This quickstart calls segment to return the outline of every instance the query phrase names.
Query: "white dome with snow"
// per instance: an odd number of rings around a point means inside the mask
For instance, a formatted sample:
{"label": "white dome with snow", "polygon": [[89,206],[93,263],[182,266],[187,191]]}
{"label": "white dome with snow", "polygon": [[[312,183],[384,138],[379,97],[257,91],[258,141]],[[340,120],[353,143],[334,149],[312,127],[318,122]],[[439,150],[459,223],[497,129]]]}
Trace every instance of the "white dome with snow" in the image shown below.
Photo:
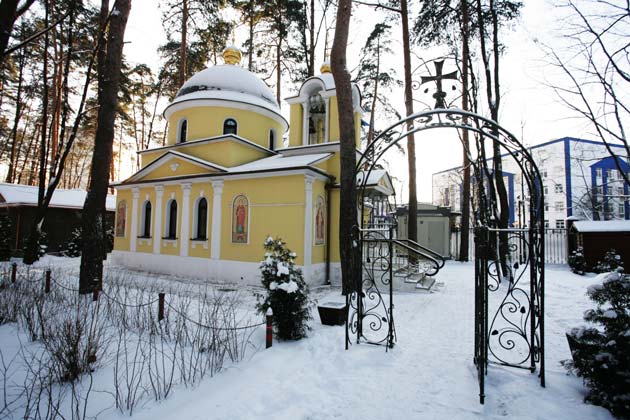
{"label": "white dome with snow", "polygon": [[210,99],[240,102],[261,107],[278,114],[280,113],[280,108],[272,92],[262,80],[247,70],[237,65],[225,64],[208,68],[196,74],[183,84],[171,105],[190,100],[197,100]]}

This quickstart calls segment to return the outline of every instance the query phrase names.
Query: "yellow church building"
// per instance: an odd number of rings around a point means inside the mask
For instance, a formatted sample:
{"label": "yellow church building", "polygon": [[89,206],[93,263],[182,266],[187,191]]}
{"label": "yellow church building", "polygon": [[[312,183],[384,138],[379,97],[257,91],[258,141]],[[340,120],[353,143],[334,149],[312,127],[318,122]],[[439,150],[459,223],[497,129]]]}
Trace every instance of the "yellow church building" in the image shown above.
{"label": "yellow church building", "polygon": [[[322,66],[322,74],[306,79],[295,96],[285,99],[290,106],[290,129],[287,145],[284,141],[289,127],[272,92],[259,78],[239,65],[241,54],[236,47],[228,47],[223,54],[225,64],[207,68],[191,77],[164,111],[168,124],[168,144],[164,147],[140,151],[141,169],[126,180],[116,184],[117,198],[114,251],[110,257],[115,264],[148,271],[195,277],[217,282],[260,284],[259,264],[263,256],[263,242],[268,236],[281,237],[297,255],[296,262],[302,269],[308,284],[323,284],[340,276],[338,229],[339,211],[339,131],[335,84],[328,65]],[[376,192],[387,195],[393,193],[389,176],[382,170],[369,176]],[[357,150],[360,146],[361,109],[359,88],[352,85]]]}

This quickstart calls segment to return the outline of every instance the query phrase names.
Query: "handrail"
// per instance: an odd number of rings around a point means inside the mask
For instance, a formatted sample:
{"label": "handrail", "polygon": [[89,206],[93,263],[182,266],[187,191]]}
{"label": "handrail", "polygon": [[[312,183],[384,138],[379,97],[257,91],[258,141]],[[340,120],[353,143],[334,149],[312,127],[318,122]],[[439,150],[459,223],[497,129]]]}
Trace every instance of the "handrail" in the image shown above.
{"label": "handrail", "polygon": [[428,253],[431,254],[436,257],[440,260],[440,264],[439,268],[442,269],[445,264],[445,262],[446,258],[442,255],[412,240],[408,239],[398,239],[398,241],[411,243],[410,244],[414,247],[419,248],[423,251]]}
{"label": "handrail", "polygon": [[391,240],[394,244],[420,256],[424,258],[429,260],[435,264],[434,271],[425,273],[430,276],[432,276],[438,273],[443,266],[443,262],[441,266],[439,261],[433,257],[418,250],[398,240]]}

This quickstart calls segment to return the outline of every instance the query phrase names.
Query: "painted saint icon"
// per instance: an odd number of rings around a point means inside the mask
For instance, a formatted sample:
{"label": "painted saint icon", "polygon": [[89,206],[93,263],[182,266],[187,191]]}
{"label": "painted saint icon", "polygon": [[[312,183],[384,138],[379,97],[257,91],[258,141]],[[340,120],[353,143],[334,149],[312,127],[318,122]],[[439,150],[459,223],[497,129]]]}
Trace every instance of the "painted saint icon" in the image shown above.
{"label": "painted saint icon", "polygon": [[116,220],[115,233],[117,237],[125,237],[126,217],[126,201],[120,201],[117,208]]}
{"label": "painted saint icon", "polygon": [[243,195],[239,195],[233,200],[232,219],[232,243],[248,243],[248,228],[249,206],[247,198]]}
{"label": "painted saint icon", "polygon": [[322,196],[318,196],[316,201],[315,220],[315,245],[323,245],[325,242],[325,222],[326,224],[325,215],[325,202]]}

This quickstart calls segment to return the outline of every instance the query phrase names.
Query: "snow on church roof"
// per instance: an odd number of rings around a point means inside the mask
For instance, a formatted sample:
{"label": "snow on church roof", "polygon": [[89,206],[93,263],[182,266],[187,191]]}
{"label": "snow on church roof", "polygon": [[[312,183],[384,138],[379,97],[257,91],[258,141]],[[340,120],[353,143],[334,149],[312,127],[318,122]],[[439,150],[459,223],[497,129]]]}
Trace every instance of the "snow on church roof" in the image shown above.
{"label": "snow on church roof", "polygon": [[[38,199],[38,187],[25,185],[0,183],[0,206],[15,206],[19,205],[32,206],[36,206]],[[51,200],[50,207],[82,209],[86,198],[86,191],[78,189],[56,189]],[[114,211],[116,199],[114,195],[108,195],[106,203],[107,210]]]}
{"label": "snow on church roof", "polygon": [[607,221],[576,221],[573,225],[576,230],[583,233],[588,232],[630,232],[630,220],[611,220]]}
{"label": "snow on church roof", "polygon": [[259,171],[277,169],[287,169],[312,165],[320,162],[330,157],[333,153],[322,153],[318,154],[314,154],[290,156],[277,155],[262,159],[235,167],[229,168],[229,172],[240,172]]}

